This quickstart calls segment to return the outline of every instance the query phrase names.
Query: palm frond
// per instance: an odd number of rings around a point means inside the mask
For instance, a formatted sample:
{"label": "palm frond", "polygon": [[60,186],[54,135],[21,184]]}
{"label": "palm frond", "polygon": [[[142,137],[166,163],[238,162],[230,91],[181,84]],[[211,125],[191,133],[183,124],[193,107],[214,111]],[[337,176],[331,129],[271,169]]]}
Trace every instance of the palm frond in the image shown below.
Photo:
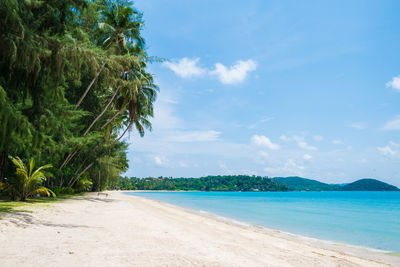
{"label": "palm frond", "polygon": [[40,187],[34,190],[29,193],[30,196],[36,195],[38,194],[42,196],[52,197],[56,197],[56,194],[51,190],[45,187]]}

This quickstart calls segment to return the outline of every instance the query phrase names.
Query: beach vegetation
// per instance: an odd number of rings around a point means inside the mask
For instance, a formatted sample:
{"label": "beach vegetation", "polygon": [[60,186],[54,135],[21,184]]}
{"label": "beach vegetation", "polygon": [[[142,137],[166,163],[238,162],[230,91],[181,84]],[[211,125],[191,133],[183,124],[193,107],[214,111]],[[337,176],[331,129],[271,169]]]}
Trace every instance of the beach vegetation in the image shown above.
{"label": "beach vegetation", "polygon": [[[151,74],[147,72],[148,64],[155,59],[147,55],[144,38],[140,35],[144,24],[141,12],[136,9],[132,2],[124,0],[89,0],[30,1],[4,0],[0,6],[0,114],[0,190],[4,194],[13,191],[20,192],[22,186],[10,183],[15,175],[14,162],[8,155],[16,156],[15,161],[30,159],[42,167],[51,162],[53,167],[41,182],[41,186],[57,193],[67,193],[106,189],[112,184],[116,184],[121,174],[128,168],[126,135],[136,129],[139,137],[152,128],[150,120],[153,115],[153,106],[158,90]],[[16,193],[11,195],[22,199],[32,195],[25,192],[20,195]]]}
{"label": "beach vegetation", "polygon": [[10,157],[11,160],[16,167],[16,171],[14,176],[7,181],[7,190],[10,194],[13,199],[19,199],[24,201],[30,196],[38,195],[41,196],[55,197],[55,193],[51,190],[43,186],[42,185],[47,178],[44,173],[44,170],[52,167],[52,165],[48,164],[35,169],[35,163],[33,159],[30,160],[28,165],[25,165],[23,161],[18,157]]}
{"label": "beach vegetation", "polygon": [[173,190],[182,191],[287,191],[287,186],[278,184],[268,177],[241,175],[224,175],[222,176],[211,176],[196,178],[168,178],[164,177],[152,178],[122,178],[119,185],[119,189],[126,190],[164,190],[175,191]]}

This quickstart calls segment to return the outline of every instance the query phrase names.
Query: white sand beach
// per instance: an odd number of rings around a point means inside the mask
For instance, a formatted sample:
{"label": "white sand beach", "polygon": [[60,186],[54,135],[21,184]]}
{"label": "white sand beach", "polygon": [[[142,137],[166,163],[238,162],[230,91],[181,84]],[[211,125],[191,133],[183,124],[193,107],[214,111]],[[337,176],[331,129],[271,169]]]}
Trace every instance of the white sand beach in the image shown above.
{"label": "white sand beach", "polygon": [[108,192],[108,197],[91,194],[55,203],[48,206],[34,208],[32,213],[12,213],[0,220],[0,266],[146,266],[354,266],[400,266],[400,258],[374,253],[362,256],[345,248],[329,249],[314,243],[307,242],[294,238],[286,238],[278,231],[262,232],[256,228],[234,225],[205,216],[201,216],[173,206],[155,201],[126,195],[121,192]]}

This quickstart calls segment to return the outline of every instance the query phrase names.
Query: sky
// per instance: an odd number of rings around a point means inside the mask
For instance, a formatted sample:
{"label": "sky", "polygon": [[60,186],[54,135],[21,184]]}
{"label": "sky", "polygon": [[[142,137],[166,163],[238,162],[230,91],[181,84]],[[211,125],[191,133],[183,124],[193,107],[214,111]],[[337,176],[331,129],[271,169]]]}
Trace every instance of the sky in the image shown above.
{"label": "sky", "polygon": [[399,16],[400,0],[306,1],[289,0],[279,1],[254,0],[242,1],[214,0],[136,0],[133,5],[142,13],[145,24],[143,31],[149,55],[163,58],[163,62],[153,63],[149,68],[160,90],[155,106],[155,116],[152,120],[153,130],[141,138],[134,130],[126,140],[130,145],[128,154],[130,166],[126,176],[145,177],[151,176],[196,177],[208,175],[241,174],[268,176],[301,176],[329,183],[343,183],[362,178],[376,178],[400,187],[400,20]]}

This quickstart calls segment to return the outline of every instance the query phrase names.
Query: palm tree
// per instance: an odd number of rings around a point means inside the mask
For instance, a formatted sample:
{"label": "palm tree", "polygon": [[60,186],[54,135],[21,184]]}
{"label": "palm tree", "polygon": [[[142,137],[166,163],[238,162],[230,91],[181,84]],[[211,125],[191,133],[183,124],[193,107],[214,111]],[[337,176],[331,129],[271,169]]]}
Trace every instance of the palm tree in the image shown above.
{"label": "palm tree", "polygon": [[47,188],[40,185],[47,179],[43,173],[42,170],[52,167],[52,165],[48,164],[40,167],[34,171],[34,161],[32,158],[29,162],[29,166],[26,166],[23,162],[19,157],[14,157],[16,158],[10,156],[11,161],[13,162],[16,167],[16,178],[9,182],[8,188],[13,196],[19,196],[21,201],[25,201],[29,196],[38,195],[36,194],[55,197],[56,196],[54,192]]}
{"label": "palm tree", "polygon": [[131,3],[128,1],[104,1],[103,5],[102,20],[98,25],[99,31],[98,44],[103,46],[106,50],[112,48],[116,49],[115,54],[120,55],[133,53],[135,55],[145,57],[144,48],[145,41],[140,34],[140,30],[143,25],[142,19],[142,15],[131,7]]}

